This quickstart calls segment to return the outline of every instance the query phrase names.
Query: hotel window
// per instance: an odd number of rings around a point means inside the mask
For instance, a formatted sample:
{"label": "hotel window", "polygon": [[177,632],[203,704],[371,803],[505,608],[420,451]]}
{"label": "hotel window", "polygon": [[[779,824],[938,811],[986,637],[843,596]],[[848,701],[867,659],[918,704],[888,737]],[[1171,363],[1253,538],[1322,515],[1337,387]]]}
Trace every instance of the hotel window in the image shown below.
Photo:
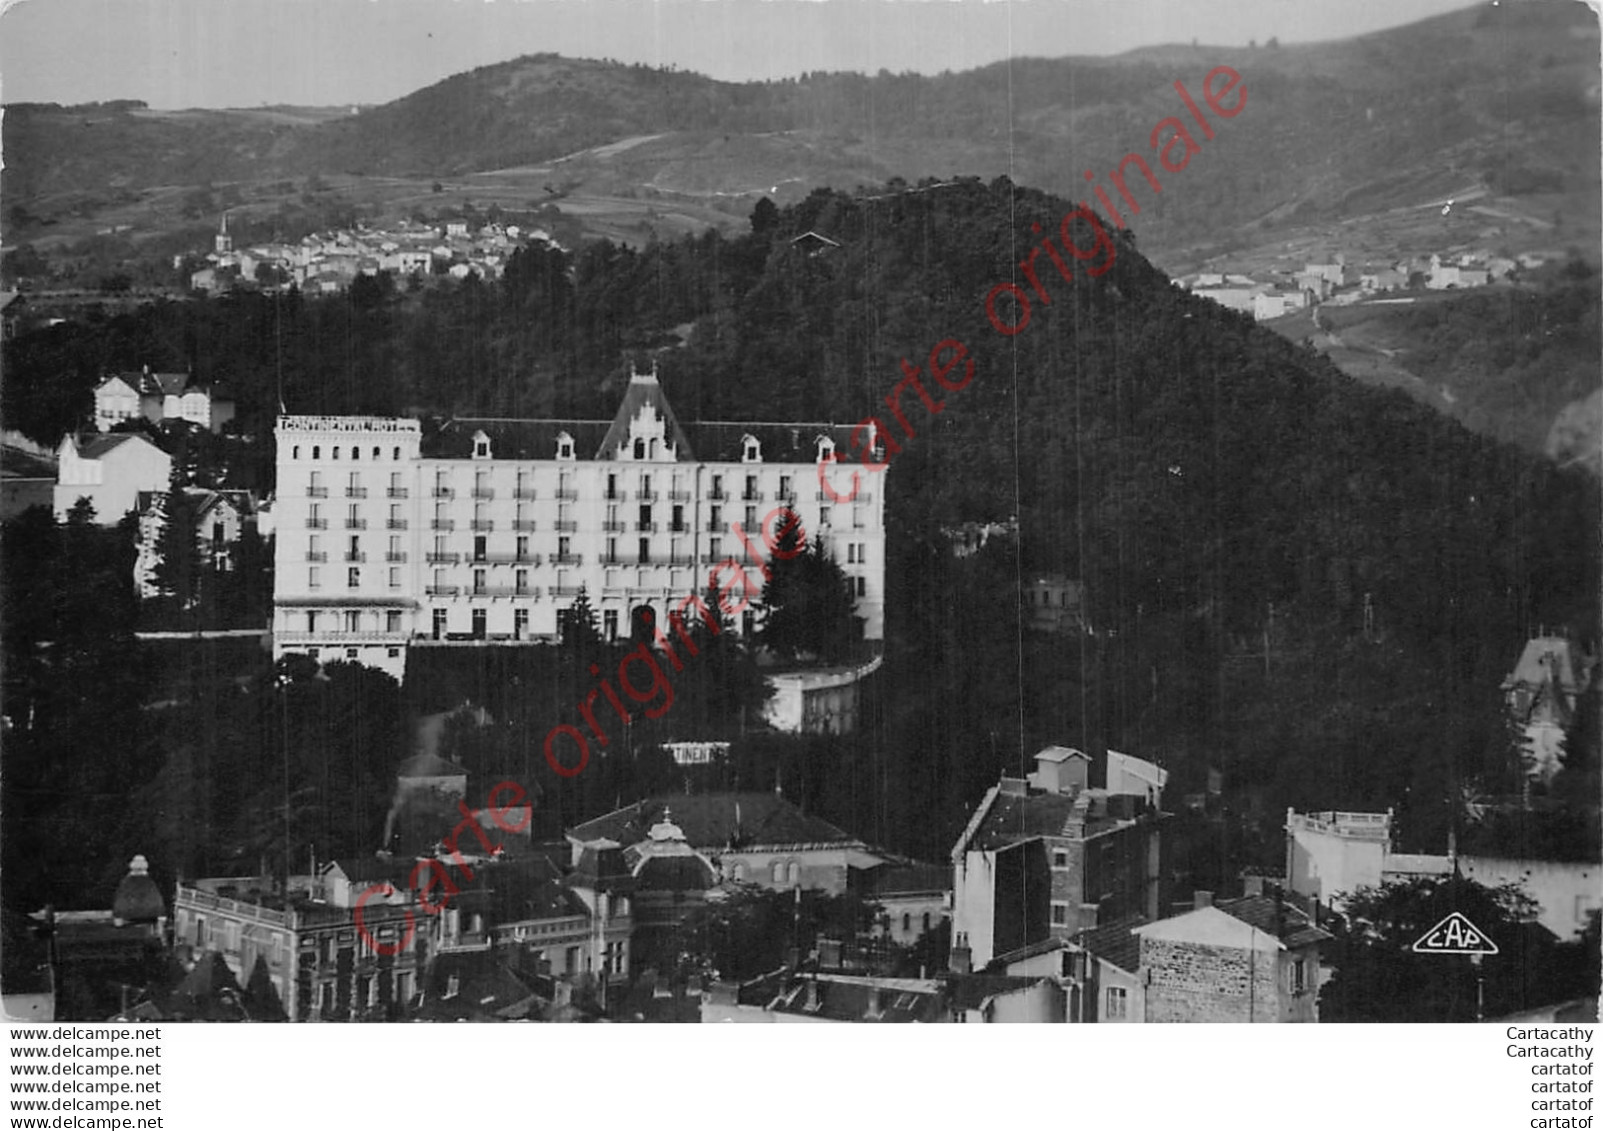
{"label": "hotel window", "polygon": [[487,555],[487,537],[483,535],[475,535],[473,545],[473,560],[476,562],[485,562]]}
{"label": "hotel window", "polygon": [[832,513],[830,507],[826,506],[821,506],[819,511],[820,515],[820,526],[830,526]]}
{"label": "hotel window", "polygon": [[319,589],[321,586],[320,573],[319,567],[315,566],[311,566],[308,570],[308,589]]}
{"label": "hotel window", "polygon": [[571,538],[562,535],[558,540],[558,555],[560,559],[568,559],[571,555]]}
{"label": "hotel window", "polygon": [[520,608],[514,611],[514,639],[521,640],[528,634],[529,612],[526,608]]}
{"label": "hotel window", "polygon": [[474,592],[480,594],[484,592],[486,585],[486,571],[483,569],[475,569],[473,572],[473,582]]}
{"label": "hotel window", "polygon": [[745,527],[749,530],[757,526],[756,507],[752,506],[746,506],[744,513],[744,521]]}
{"label": "hotel window", "polygon": [[432,634],[435,639],[441,639],[447,634],[448,620],[447,610],[442,609],[434,609],[432,616]]}
{"label": "hotel window", "polygon": [[901,929],[904,934],[911,932],[911,913],[904,913],[902,917],[902,922]]}
{"label": "hotel window", "polygon": [[347,494],[353,497],[360,497],[360,472],[353,471],[348,474]]}
{"label": "hotel window", "polygon": [[517,536],[515,548],[517,558],[521,560],[526,560],[529,556],[529,538],[526,536]]}
{"label": "hotel window", "polygon": [[671,529],[676,532],[681,532],[685,530],[684,519],[684,507],[681,505],[674,505],[672,509]]}
{"label": "hotel window", "polygon": [[314,496],[318,496],[322,494],[324,490],[322,479],[322,473],[317,470],[313,470],[310,474],[309,495]]}
{"label": "hotel window", "polygon": [[857,543],[857,560],[858,564],[867,564],[867,544]]}
{"label": "hotel window", "polygon": [[646,457],[646,449],[644,439],[638,438],[634,442],[634,459],[643,461]]}
{"label": "hotel window", "polygon": [[391,560],[398,560],[401,553],[401,538],[397,535],[391,535],[388,540],[388,547],[387,554]]}
{"label": "hotel window", "polygon": [[721,498],[723,494],[723,476],[719,473],[712,476],[710,497],[715,498]]}
{"label": "hotel window", "polygon": [[519,569],[515,571],[515,583],[516,593],[520,595],[526,595],[528,591],[528,580],[529,574],[527,569]]}
{"label": "hotel window", "polygon": [[1069,908],[1067,903],[1053,902],[1051,906],[1051,914],[1050,921],[1053,926],[1067,926],[1069,919]]}
{"label": "hotel window", "polygon": [[310,634],[316,632],[318,613],[315,611],[307,611],[306,618],[307,630]]}
{"label": "hotel window", "polygon": [[474,458],[489,458],[490,454],[490,446],[488,438],[476,438],[474,445]]}
{"label": "hotel window", "polygon": [[791,487],[791,477],[788,475],[781,475],[779,482],[779,493],[783,501],[788,500],[792,494]]}
{"label": "hotel window", "polygon": [[1109,987],[1106,992],[1106,1003],[1105,1016],[1107,1020],[1126,1020],[1128,1013],[1128,992],[1125,988],[1117,987]]}
{"label": "hotel window", "polygon": [[784,862],[775,860],[772,865],[772,883],[777,886],[784,884],[785,870]]}
{"label": "hotel window", "polygon": [[345,631],[348,633],[355,633],[360,631],[360,611],[351,610],[345,612]]}
{"label": "hotel window", "polygon": [[709,558],[716,562],[722,560],[721,547],[721,538],[717,537],[709,537],[708,552]]}
{"label": "hotel window", "polygon": [[709,517],[710,524],[713,529],[718,529],[722,523],[722,506],[715,504],[710,506]]}
{"label": "hotel window", "polygon": [[922,915],[922,930],[926,933],[930,930],[931,922],[931,916],[929,912],[924,912]]}
{"label": "hotel window", "polygon": [[347,575],[347,587],[352,589],[359,588],[360,584],[360,571],[359,567],[349,567]]}
{"label": "hotel window", "polygon": [[858,577],[856,580],[856,596],[861,598],[867,596],[866,578]]}
{"label": "hotel window", "polygon": [[788,864],[788,886],[795,887],[800,885],[800,864],[794,861]]}
{"label": "hotel window", "polygon": [[605,637],[609,643],[615,642],[618,636],[619,618],[618,610],[608,609],[603,612],[603,621]]}
{"label": "hotel window", "polygon": [[856,555],[856,544],[849,543],[847,548],[848,550],[848,555],[847,560],[848,564],[855,564],[857,560]]}
{"label": "hotel window", "polygon": [[558,451],[557,458],[562,459],[573,459],[573,440],[565,434],[558,438]]}
{"label": "hotel window", "polygon": [[386,617],[386,632],[393,634],[402,632],[402,615],[400,611],[396,610],[388,610],[385,615]]}

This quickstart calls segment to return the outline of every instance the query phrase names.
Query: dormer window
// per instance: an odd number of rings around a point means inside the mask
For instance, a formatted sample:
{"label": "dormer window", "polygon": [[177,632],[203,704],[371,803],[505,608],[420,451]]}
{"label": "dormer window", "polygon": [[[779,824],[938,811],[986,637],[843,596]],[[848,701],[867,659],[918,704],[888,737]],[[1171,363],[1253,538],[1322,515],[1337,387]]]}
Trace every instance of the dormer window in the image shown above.
{"label": "dormer window", "polygon": [[573,438],[564,431],[557,438],[557,458],[563,460],[570,460],[574,458],[573,445]]}
{"label": "dormer window", "polygon": [[474,433],[473,440],[473,459],[487,459],[491,457],[490,441],[487,435],[481,431]]}
{"label": "dormer window", "polygon": [[761,462],[760,443],[750,434],[743,436],[742,443],[743,452],[742,457],[743,462]]}
{"label": "dormer window", "polygon": [[818,439],[817,459],[821,462],[825,460],[834,454],[836,446],[834,440],[827,436],[820,436]]}
{"label": "dormer window", "polygon": [[646,457],[646,441],[641,438],[637,438],[634,442],[634,460],[644,460]]}

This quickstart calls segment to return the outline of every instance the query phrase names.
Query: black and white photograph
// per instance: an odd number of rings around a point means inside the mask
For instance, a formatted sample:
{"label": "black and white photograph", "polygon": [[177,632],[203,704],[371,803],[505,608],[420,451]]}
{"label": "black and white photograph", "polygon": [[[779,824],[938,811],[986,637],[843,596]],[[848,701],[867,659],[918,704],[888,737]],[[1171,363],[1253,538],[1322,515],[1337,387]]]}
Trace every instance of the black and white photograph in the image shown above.
{"label": "black and white photograph", "polygon": [[[12,1126],[162,1126],[160,1043],[186,1023],[892,1024],[1456,1023],[1492,1025],[1513,1127],[1590,1127],[1590,1040],[1597,1017],[1603,872],[1600,808],[1603,164],[1598,11],[1570,0],[1228,0],[318,0],[22,0],[0,11],[3,506],[0,510],[0,984],[10,1043]],[[724,1035],[754,1074],[783,1038]],[[288,1041],[261,1066],[292,1088]],[[124,1111],[124,1122],[62,1122],[64,1111]],[[245,1047],[211,1034],[216,1073]],[[409,1030],[399,1058],[440,1045]]]}

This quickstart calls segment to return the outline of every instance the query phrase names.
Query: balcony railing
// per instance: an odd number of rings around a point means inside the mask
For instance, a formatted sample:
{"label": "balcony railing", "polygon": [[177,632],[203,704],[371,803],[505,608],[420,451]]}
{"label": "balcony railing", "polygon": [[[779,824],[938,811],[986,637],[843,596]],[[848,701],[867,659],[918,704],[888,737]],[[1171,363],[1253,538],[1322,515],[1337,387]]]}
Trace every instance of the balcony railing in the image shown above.
{"label": "balcony railing", "polygon": [[624,532],[627,528],[627,524],[621,521],[609,520],[603,522],[602,529],[606,532]]}
{"label": "balcony railing", "polygon": [[368,497],[368,492],[367,488],[359,487],[347,487],[344,495],[348,498],[364,499]]}
{"label": "balcony railing", "polygon": [[659,523],[648,521],[639,521],[635,523],[635,531],[645,533],[657,533],[659,528]]}
{"label": "balcony railing", "polygon": [[556,497],[560,500],[572,501],[577,500],[578,496],[576,488],[566,487],[558,489],[555,493]]}
{"label": "balcony railing", "polygon": [[628,496],[626,491],[618,488],[613,488],[605,492],[604,497],[607,501],[616,502],[626,501]]}
{"label": "balcony railing", "polygon": [[669,565],[676,566],[688,566],[692,564],[693,560],[690,555],[681,552],[672,554],[667,560]]}
{"label": "balcony railing", "polygon": [[459,563],[462,556],[458,553],[430,552],[427,556],[427,562],[430,564],[447,564],[454,565]]}
{"label": "balcony railing", "polygon": [[481,499],[487,500],[495,498],[495,492],[494,488],[476,486],[472,491],[472,497],[475,499]]}
{"label": "balcony railing", "polygon": [[408,520],[404,519],[388,519],[386,523],[386,528],[392,530],[406,530],[408,527]]}
{"label": "balcony railing", "polygon": [[328,557],[327,552],[308,551],[305,556],[305,561],[319,563],[327,561]]}
{"label": "balcony railing", "polygon": [[307,495],[313,498],[326,498],[328,494],[327,486],[308,486]]}
{"label": "balcony railing", "polygon": [[346,518],[344,525],[346,530],[363,530],[367,529],[368,524],[366,519],[358,518]]}
{"label": "balcony railing", "polygon": [[548,595],[553,598],[576,597],[580,591],[581,586],[552,586],[548,587]]}
{"label": "balcony railing", "polygon": [[741,497],[743,501],[752,502],[761,502],[765,497],[765,493],[757,489],[748,488],[742,493]]}
{"label": "balcony railing", "polygon": [[551,560],[554,564],[563,565],[582,565],[583,556],[579,554],[559,554],[551,555]]}
{"label": "balcony railing", "polygon": [[343,558],[346,563],[356,564],[365,563],[367,559],[366,553],[358,551],[354,553],[346,553]]}
{"label": "balcony railing", "polygon": [[455,524],[453,520],[436,518],[432,521],[431,526],[433,530],[440,531],[451,531],[455,529]]}
{"label": "balcony railing", "polygon": [[476,586],[469,591],[468,596],[473,597],[509,597],[515,595],[513,586]]}
{"label": "balcony railing", "polygon": [[471,523],[471,529],[475,531],[486,532],[491,532],[495,529],[493,520],[483,519],[474,519]]}
{"label": "balcony railing", "polygon": [[425,590],[427,596],[455,596],[459,594],[461,590],[461,586],[428,586]]}
{"label": "balcony railing", "polygon": [[617,554],[606,554],[601,557],[601,563],[608,566],[619,566],[629,564],[624,558]]}
{"label": "balcony railing", "polygon": [[728,522],[720,520],[715,522],[708,523],[707,527],[708,531],[715,533],[726,533],[729,528]]}
{"label": "balcony railing", "polygon": [[409,489],[402,487],[392,487],[387,490],[387,497],[394,499],[405,499],[409,497]]}
{"label": "balcony railing", "polygon": [[537,498],[537,494],[536,489],[531,487],[519,487],[514,490],[514,498],[518,500],[526,500],[531,501]]}
{"label": "balcony railing", "polygon": [[318,518],[307,518],[305,526],[309,529],[320,530],[327,529],[328,523],[326,519]]}
{"label": "balcony railing", "polygon": [[688,502],[691,497],[690,492],[683,490],[673,490],[669,492],[669,501],[680,502]]}
{"label": "balcony railing", "polygon": [[436,486],[433,490],[433,497],[439,499],[453,499],[456,495],[452,488],[440,486]]}
{"label": "balcony railing", "polygon": [[531,519],[516,519],[513,523],[513,530],[519,532],[534,532],[537,527],[536,521]]}
{"label": "balcony railing", "polygon": [[566,519],[559,519],[555,524],[555,528],[558,532],[565,533],[572,533],[577,531],[578,525],[576,520]]}
{"label": "balcony railing", "polygon": [[636,493],[637,500],[646,502],[655,501],[660,498],[660,493],[654,489],[642,487]]}
{"label": "balcony railing", "polygon": [[682,521],[670,524],[669,528],[669,532],[679,534],[688,533],[689,527]]}
{"label": "balcony railing", "polygon": [[716,501],[722,501],[726,500],[730,497],[722,487],[716,487],[710,490],[707,497],[711,500]]}
{"label": "balcony railing", "polygon": [[408,555],[404,552],[386,552],[386,561],[390,563],[405,563]]}

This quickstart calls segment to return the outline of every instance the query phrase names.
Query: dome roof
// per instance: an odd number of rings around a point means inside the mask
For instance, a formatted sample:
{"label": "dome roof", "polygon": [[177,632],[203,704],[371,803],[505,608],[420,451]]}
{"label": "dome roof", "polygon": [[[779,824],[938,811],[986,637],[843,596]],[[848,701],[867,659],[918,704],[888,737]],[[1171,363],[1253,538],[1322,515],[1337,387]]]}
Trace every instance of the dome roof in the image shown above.
{"label": "dome roof", "polygon": [[165,905],[156,883],[148,874],[148,863],[144,855],[136,855],[130,863],[129,873],[120,882],[114,895],[112,911],[113,921],[118,924],[154,922],[165,915]]}

